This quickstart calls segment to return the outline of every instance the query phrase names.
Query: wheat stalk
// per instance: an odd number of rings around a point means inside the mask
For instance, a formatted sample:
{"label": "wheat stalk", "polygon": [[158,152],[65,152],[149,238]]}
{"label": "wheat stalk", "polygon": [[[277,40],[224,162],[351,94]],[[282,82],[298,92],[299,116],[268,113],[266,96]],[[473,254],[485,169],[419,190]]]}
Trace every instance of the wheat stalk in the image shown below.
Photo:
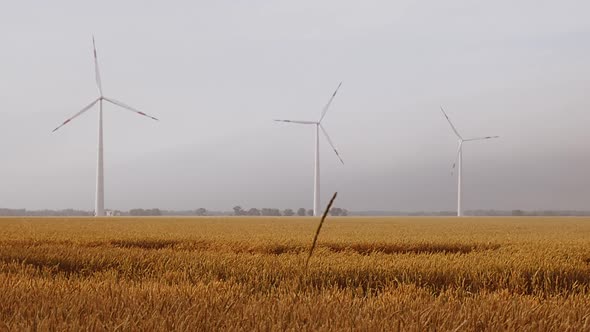
{"label": "wheat stalk", "polygon": [[337,196],[337,192],[336,191],[327,206],[326,210],[325,210],[323,215],[317,228],[315,234],[306,262],[305,267],[305,272],[307,272],[310,259],[316,246],[317,240],[318,237],[323,224],[325,219],[327,216],[333,204],[333,203]]}

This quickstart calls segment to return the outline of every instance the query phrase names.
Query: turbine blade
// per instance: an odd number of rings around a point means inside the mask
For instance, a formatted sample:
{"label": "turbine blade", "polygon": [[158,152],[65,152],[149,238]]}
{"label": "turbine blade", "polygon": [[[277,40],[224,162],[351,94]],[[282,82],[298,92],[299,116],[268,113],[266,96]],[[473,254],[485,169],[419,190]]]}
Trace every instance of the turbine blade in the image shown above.
{"label": "turbine blade", "polygon": [[485,137],[481,137],[466,139],[463,141],[470,141],[485,140],[499,138],[499,136],[489,136]]}
{"label": "turbine blade", "polygon": [[324,127],[320,124],[319,125],[327,140],[330,145],[334,151],[336,155],[342,164],[344,164],[344,163],[333,143]]}
{"label": "turbine blade", "polygon": [[53,130],[52,132],[54,132],[61,128],[61,127],[65,125],[75,118],[79,116],[90,109],[93,106],[101,99],[99,98],[98,98],[86,106],[76,114],[69,118],[60,125]]}
{"label": "turbine blade", "polygon": [[318,122],[321,122],[325,116],[330,106],[338,91],[342,84],[342,82],[341,81],[331,97],[328,102],[324,107],[320,118]]}
{"label": "turbine blade", "polygon": [[97,57],[97,53],[96,49],[94,36],[92,37],[93,45],[94,60],[95,66],[95,75],[96,83],[101,97],[103,94],[101,80],[98,62]]}
{"label": "turbine blade", "polygon": [[447,120],[451,127],[454,132],[458,138],[462,139],[461,135],[459,134],[457,130],[452,123],[450,119],[442,107],[442,105],[440,108],[443,114]]}
{"label": "turbine blade", "polygon": [[457,162],[459,158],[462,147],[462,143],[463,142],[459,143],[456,155],[456,157],[453,163],[451,170],[451,175],[453,175]]}
{"label": "turbine blade", "polygon": [[292,123],[299,124],[317,124],[317,122],[307,121],[289,120],[275,120],[273,121],[280,122]]}
{"label": "turbine blade", "polygon": [[104,101],[105,100],[113,104],[128,110],[136,113],[143,116],[150,118],[154,120],[159,121],[159,119],[140,111],[125,104],[119,101],[109,98],[104,97]]}

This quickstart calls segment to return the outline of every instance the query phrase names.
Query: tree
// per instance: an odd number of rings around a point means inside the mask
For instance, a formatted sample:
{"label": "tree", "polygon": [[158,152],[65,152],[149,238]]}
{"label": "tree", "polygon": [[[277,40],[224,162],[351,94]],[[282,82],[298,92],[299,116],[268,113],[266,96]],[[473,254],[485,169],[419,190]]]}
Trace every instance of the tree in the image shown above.
{"label": "tree", "polygon": [[129,215],[132,216],[161,216],[162,214],[160,210],[156,208],[152,208],[154,209],[132,209],[129,211]]}
{"label": "tree", "polygon": [[335,207],[330,210],[330,215],[333,216],[341,216],[343,211],[341,208],[340,208]]}
{"label": "tree", "polygon": [[145,215],[145,211],[142,209],[133,209],[129,210],[129,215],[132,216],[141,216]]}
{"label": "tree", "polygon": [[280,216],[281,214],[279,209],[267,208],[262,208],[261,211],[261,215],[266,216]]}
{"label": "tree", "polygon": [[297,211],[297,215],[300,216],[305,216],[306,214],[306,209],[304,208],[299,208]]}
{"label": "tree", "polygon": [[241,206],[236,206],[234,207],[233,208],[235,217],[236,216],[240,216],[244,214],[244,211],[243,211]]}
{"label": "tree", "polygon": [[313,210],[311,209],[310,208],[307,212],[308,216],[313,216],[314,214]]}
{"label": "tree", "polygon": [[156,208],[152,208],[154,209],[151,209],[147,211],[149,216],[161,216],[162,214],[160,210],[161,209]]}
{"label": "tree", "polygon": [[291,209],[285,209],[283,213],[284,216],[293,216],[295,214],[293,210]]}
{"label": "tree", "polygon": [[256,208],[250,208],[247,213],[247,215],[252,216],[259,216],[261,215],[260,211]]}
{"label": "tree", "polygon": [[346,216],[348,215],[348,211],[345,209],[340,208],[336,207],[335,207],[330,210],[330,215],[333,216]]}
{"label": "tree", "polygon": [[198,216],[206,216],[208,211],[204,208],[197,208],[199,209],[195,210],[195,215]]}
{"label": "tree", "polygon": [[524,216],[524,211],[520,210],[513,210],[512,212],[512,216]]}

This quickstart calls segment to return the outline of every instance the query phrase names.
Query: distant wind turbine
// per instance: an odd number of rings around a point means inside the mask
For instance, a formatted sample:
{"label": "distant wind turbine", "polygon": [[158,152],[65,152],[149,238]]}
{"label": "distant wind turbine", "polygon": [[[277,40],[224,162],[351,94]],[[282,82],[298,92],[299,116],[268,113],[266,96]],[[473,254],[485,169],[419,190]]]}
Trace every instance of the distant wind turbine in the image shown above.
{"label": "distant wind turbine", "polygon": [[492,136],[480,137],[465,139],[461,136],[442,107],[441,105],[440,109],[447,120],[458,139],[458,146],[456,158],[452,166],[453,171],[458,163],[458,195],[457,212],[457,216],[463,216],[462,203],[462,146],[464,142],[472,141],[485,140],[499,138],[499,136]]}
{"label": "distant wind turbine", "polygon": [[158,119],[144,113],[121,102],[114,99],[105,97],[103,94],[99,69],[96,49],[94,37],[92,39],[93,43],[96,85],[98,86],[99,97],[93,101],[73,116],[69,118],[52,131],[54,132],[74,119],[92,108],[95,104],[99,103],[98,122],[98,150],[97,163],[96,186],[95,216],[105,216],[104,205],[104,182],[103,147],[103,127],[102,123],[103,101],[106,101],[110,103],[143,116],[156,120]]}
{"label": "distant wind turbine", "polygon": [[341,81],[332,95],[330,99],[323,109],[320,117],[318,121],[308,121],[286,120],[276,120],[274,121],[315,126],[315,157],[314,180],[314,195],[313,212],[314,216],[318,216],[320,212],[320,166],[319,143],[319,131],[321,130],[340,161],[343,165],[343,161],[335,147],[327,132],[321,123],[326,114],[342,83]]}

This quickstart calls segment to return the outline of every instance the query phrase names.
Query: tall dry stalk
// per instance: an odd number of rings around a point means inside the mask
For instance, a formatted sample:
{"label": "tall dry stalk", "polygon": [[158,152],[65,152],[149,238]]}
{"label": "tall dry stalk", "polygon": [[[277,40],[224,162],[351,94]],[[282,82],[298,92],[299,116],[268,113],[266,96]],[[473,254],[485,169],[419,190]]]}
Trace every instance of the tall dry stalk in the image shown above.
{"label": "tall dry stalk", "polygon": [[327,216],[333,204],[333,203],[337,196],[337,192],[336,191],[328,204],[326,209],[321,219],[315,234],[306,262],[305,267],[305,272],[307,273],[309,262],[315,248],[316,247],[317,239],[325,219]]}

